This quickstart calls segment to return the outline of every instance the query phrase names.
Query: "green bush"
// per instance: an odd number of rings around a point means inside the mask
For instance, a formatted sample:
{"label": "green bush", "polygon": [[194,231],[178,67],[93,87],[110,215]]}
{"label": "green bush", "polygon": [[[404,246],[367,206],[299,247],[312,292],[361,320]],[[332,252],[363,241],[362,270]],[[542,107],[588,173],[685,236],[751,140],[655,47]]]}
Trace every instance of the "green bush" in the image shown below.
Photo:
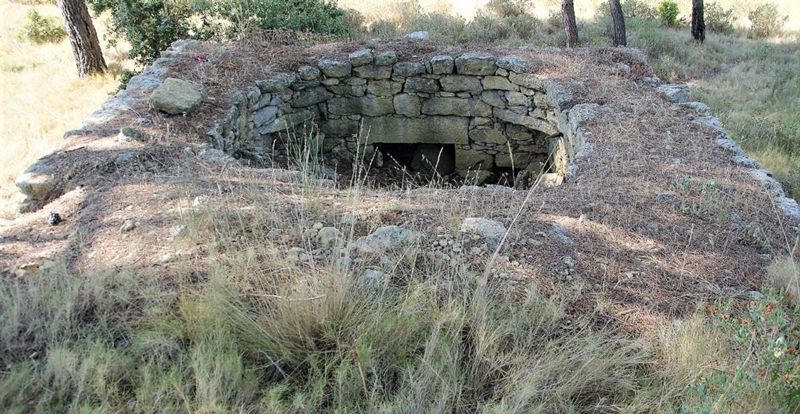
{"label": "green bush", "polygon": [[623,14],[627,18],[652,19],[656,19],[658,16],[657,10],[642,0],[627,0],[622,3]]}
{"label": "green bush", "polygon": [[783,26],[788,19],[788,16],[780,16],[776,5],[769,3],[760,5],[748,14],[748,18],[752,23],[749,34],[750,38],[767,38],[776,36],[781,33]]}
{"label": "green bush", "polygon": [[705,5],[705,21],[706,27],[709,31],[724,34],[732,34],[734,31],[734,26],[733,24],[735,20],[732,9],[725,9],[719,4],[715,2],[710,2]]}
{"label": "green bush", "polygon": [[27,21],[20,30],[17,35],[18,40],[27,40],[33,43],[39,44],[48,43],[57,43],[64,39],[66,33],[63,27],[62,22],[58,17],[47,17],[40,15],[34,8],[27,11]]}
{"label": "green bush", "polygon": [[524,16],[531,7],[532,0],[490,0],[485,7],[490,12],[494,15],[501,18]]}
{"label": "green bush", "polygon": [[419,16],[409,23],[408,31],[428,31],[432,41],[437,42],[452,43],[456,43],[461,39],[467,21],[460,17],[436,13],[427,13]]}
{"label": "green bush", "polygon": [[245,37],[259,31],[274,29],[284,29],[345,37],[353,34],[361,23],[357,15],[339,8],[326,0],[283,0],[249,1],[212,0],[203,2],[196,2],[185,0],[87,0],[96,13],[111,11],[110,30],[115,38],[125,38],[131,45],[130,56],[140,63],[145,64],[153,60],[174,41],[182,38],[227,40]]}
{"label": "green bush", "polygon": [[677,27],[678,23],[679,8],[676,2],[668,0],[664,0],[659,4],[658,13],[660,19],[665,26],[670,27]]}

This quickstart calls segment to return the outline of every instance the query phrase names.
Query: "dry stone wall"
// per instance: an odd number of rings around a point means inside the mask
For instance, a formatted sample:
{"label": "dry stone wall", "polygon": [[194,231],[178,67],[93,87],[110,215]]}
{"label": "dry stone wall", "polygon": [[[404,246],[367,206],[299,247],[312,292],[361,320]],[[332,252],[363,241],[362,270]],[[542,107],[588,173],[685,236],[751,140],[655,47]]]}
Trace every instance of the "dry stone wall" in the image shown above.
{"label": "dry stone wall", "polygon": [[358,153],[382,163],[381,144],[451,145],[454,150],[453,170],[462,176],[482,180],[495,168],[512,168],[518,175],[518,182],[526,182],[544,172],[549,184],[560,184],[566,174],[569,161],[578,151],[584,139],[582,126],[596,111],[596,104],[577,105],[576,116],[569,117],[572,96],[557,83],[530,73],[531,63],[521,57],[473,53],[456,56],[440,55],[418,62],[400,62],[396,53],[391,51],[378,53],[365,49],[350,54],[348,60],[321,60],[314,66],[302,66],[294,73],[280,74],[232,94],[230,111],[207,132],[208,138],[217,149],[238,157],[268,163],[278,154],[284,154],[298,141],[315,145],[326,160],[351,162]]}

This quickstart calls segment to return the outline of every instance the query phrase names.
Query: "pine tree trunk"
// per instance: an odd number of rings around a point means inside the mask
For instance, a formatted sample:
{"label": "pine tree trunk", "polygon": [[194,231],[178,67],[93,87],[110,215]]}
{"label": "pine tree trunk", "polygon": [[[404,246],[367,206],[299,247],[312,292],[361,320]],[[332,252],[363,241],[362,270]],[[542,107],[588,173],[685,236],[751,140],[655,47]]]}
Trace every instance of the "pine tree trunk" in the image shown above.
{"label": "pine tree trunk", "polygon": [[703,44],[705,37],[704,9],[703,0],[692,0],[692,21],[691,32],[694,39]]}
{"label": "pine tree trunk", "polygon": [[87,6],[84,0],[58,0],[57,3],[62,15],[78,70],[78,76],[82,79],[89,75],[105,72],[107,68],[93,23],[89,14]]}
{"label": "pine tree trunk", "polygon": [[614,28],[614,44],[616,47],[623,46],[627,46],[626,29],[623,12],[620,4],[620,0],[611,0],[609,1]]}
{"label": "pine tree trunk", "polygon": [[573,0],[561,0],[562,17],[564,22],[566,35],[566,46],[572,48],[579,46],[579,41],[577,28]]}

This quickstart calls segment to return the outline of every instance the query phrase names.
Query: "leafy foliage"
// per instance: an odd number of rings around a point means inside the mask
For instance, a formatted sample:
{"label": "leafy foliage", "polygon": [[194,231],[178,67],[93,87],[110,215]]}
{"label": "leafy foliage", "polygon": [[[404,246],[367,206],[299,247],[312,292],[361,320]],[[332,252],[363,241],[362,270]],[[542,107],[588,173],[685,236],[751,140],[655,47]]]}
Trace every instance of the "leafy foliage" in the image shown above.
{"label": "leafy foliage", "polygon": [[17,34],[18,40],[27,40],[36,44],[51,43],[57,43],[64,39],[66,35],[63,25],[60,19],[56,17],[46,17],[41,15],[34,9],[30,9],[27,13],[27,21]]}
{"label": "leafy foliage", "polygon": [[345,37],[353,31],[353,25],[360,25],[362,20],[352,12],[348,12],[325,0],[284,0],[250,1],[214,0],[208,1],[174,0],[88,0],[95,12],[111,11],[110,29],[115,38],[125,38],[131,45],[130,56],[139,63],[146,64],[158,57],[159,53],[175,40],[188,38],[197,39],[207,39],[212,38],[222,40],[241,38],[260,30],[277,29],[286,29]]}
{"label": "leafy foliage", "polygon": [[791,304],[789,292],[768,289],[761,300],[744,302],[731,300],[721,301],[705,308],[710,318],[726,340],[725,346],[729,347],[739,358],[735,366],[716,369],[709,374],[698,379],[695,383],[695,390],[708,409],[721,406],[744,407],[743,401],[753,400],[752,395],[769,396],[769,400],[785,401],[786,407],[797,407],[800,402],[800,353],[800,331],[796,322],[800,316],[800,310]]}
{"label": "leafy foliage", "polygon": [[781,33],[783,26],[788,20],[788,16],[781,16],[776,5],[769,3],[760,5],[748,14],[748,18],[752,24],[749,34],[750,38],[768,38],[776,36]]}
{"label": "leafy foliage", "polygon": [[496,16],[501,18],[516,17],[527,14],[527,12],[531,7],[532,0],[490,0],[486,6],[486,9]]}
{"label": "leafy foliage", "polygon": [[732,34],[734,31],[734,23],[735,19],[733,15],[734,11],[731,9],[725,9],[719,4],[715,2],[710,2],[705,5],[705,24],[709,31],[725,34]]}
{"label": "leafy foliage", "polygon": [[663,24],[668,27],[677,27],[679,22],[678,18],[679,12],[678,4],[676,2],[669,0],[665,0],[660,3],[658,10],[658,15]]}

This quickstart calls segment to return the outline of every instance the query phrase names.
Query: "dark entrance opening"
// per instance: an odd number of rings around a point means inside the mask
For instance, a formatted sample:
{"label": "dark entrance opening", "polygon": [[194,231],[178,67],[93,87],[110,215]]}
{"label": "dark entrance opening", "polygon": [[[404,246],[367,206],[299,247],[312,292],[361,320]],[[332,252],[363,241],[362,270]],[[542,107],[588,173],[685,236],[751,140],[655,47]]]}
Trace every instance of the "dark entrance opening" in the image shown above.
{"label": "dark entrance opening", "polygon": [[421,175],[429,179],[446,177],[455,172],[455,145],[451,144],[384,144],[378,143],[376,147],[379,167],[402,170]]}

